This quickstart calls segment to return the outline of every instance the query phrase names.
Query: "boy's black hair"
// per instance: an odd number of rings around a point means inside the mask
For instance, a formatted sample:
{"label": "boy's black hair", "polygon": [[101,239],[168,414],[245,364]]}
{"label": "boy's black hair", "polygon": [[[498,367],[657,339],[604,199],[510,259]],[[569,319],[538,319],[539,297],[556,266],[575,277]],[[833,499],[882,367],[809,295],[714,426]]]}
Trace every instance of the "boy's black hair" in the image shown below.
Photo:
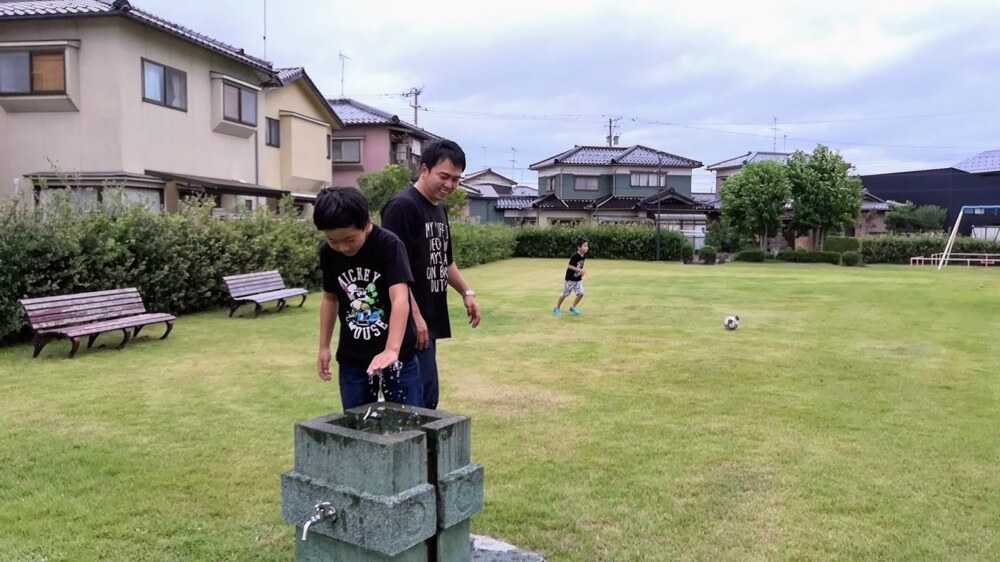
{"label": "boy's black hair", "polygon": [[464,171],[466,164],[466,157],[464,152],[460,146],[453,141],[446,139],[432,141],[424,147],[421,159],[421,164],[426,166],[428,171],[445,159],[449,160],[457,167]]}
{"label": "boy's black hair", "polygon": [[328,230],[349,227],[364,229],[370,221],[370,209],[368,200],[359,189],[352,187],[329,187],[321,190],[314,204],[313,221],[318,230]]}
{"label": "boy's black hair", "polygon": [[575,248],[579,248],[584,244],[588,242],[588,238],[581,236],[575,240]]}

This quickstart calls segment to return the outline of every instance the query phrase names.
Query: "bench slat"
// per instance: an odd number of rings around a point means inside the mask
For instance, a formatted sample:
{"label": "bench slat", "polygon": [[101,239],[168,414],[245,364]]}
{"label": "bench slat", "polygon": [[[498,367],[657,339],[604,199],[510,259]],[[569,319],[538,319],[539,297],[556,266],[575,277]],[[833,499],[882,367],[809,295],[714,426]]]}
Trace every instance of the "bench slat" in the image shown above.
{"label": "bench slat", "polygon": [[94,302],[104,302],[110,300],[117,300],[131,298],[140,298],[138,290],[134,289],[122,291],[110,291],[79,293],[72,295],[68,295],[57,297],[27,298],[19,300],[26,310],[35,310],[61,306],[66,304]]}
{"label": "bench slat", "polygon": [[120,289],[100,291],[77,293],[66,295],[60,295],[45,297],[37,297],[21,299],[21,303],[26,306],[38,304],[43,304],[47,302],[55,302],[67,300],[72,300],[80,298],[99,297],[105,297],[116,294],[133,293],[138,294],[137,288],[126,288]]}
{"label": "bench slat", "polygon": [[33,328],[37,330],[44,330],[66,326],[73,326],[108,320],[112,320],[132,315],[146,313],[145,308],[139,309],[133,307],[129,309],[120,309],[105,311],[98,313],[79,316],[73,316],[40,322],[32,323]]}
{"label": "bench slat", "polygon": [[308,294],[308,292],[304,289],[287,289],[279,291],[274,291],[250,295],[236,299],[236,300],[257,302],[258,303],[270,302],[284,298]]}
{"label": "bench slat", "polygon": [[64,301],[60,303],[55,303],[45,308],[36,308],[25,311],[29,317],[42,317],[78,311],[84,311],[95,309],[104,308],[108,306],[127,306],[132,305],[142,307],[142,299],[137,296],[120,297],[116,297],[105,300],[97,299],[84,299],[88,302],[70,301]]}
{"label": "bench slat", "polygon": [[129,317],[81,326],[65,328],[51,333],[60,333],[70,337],[76,337],[98,333],[107,332],[151,324],[171,321],[176,320],[174,316],[167,314],[155,313]]}

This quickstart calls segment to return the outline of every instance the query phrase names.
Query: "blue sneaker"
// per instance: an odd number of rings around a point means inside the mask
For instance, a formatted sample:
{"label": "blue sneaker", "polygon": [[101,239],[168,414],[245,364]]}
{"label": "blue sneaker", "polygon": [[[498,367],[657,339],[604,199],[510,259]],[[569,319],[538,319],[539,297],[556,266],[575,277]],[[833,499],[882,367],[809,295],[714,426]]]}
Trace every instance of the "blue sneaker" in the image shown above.
{"label": "blue sneaker", "polygon": [[574,316],[580,315],[582,312],[574,307],[570,307],[569,310]]}
{"label": "blue sneaker", "polygon": [[554,308],[554,316],[557,317],[561,317],[562,315],[562,311],[558,308]]}

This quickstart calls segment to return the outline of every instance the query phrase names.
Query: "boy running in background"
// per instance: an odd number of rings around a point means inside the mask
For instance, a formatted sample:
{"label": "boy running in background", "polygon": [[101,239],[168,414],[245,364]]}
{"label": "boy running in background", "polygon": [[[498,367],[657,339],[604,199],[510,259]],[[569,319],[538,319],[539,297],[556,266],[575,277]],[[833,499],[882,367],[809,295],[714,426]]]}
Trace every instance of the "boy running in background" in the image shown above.
{"label": "boy running in background", "polygon": [[588,240],[583,237],[579,237],[576,241],[576,250],[570,258],[566,271],[563,291],[554,309],[554,314],[557,318],[562,316],[561,307],[564,301],[571,293],[575,292],[576,296],[572,305],[569,309],[570,313],[574,315],[580,315],[581,311],[576,307],[584,296],[583,277],[587,274],[584,269],[585,257],[589,250]]}

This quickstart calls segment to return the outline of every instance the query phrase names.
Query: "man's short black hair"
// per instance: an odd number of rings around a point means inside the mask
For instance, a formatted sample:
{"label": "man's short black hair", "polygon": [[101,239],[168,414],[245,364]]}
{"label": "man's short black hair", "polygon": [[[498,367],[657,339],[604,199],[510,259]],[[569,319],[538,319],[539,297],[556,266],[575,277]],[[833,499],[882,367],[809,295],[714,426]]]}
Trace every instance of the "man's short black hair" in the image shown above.
{"label": "man's short black hair", "polygon": [[580,236],[575,241],[575,247],[578,248],[582,247],[583,244],[588,243],[588,239],[586,237]]}
{"label": "man's short black hair", "polygon": [[364,229],[370,221],[370,209],[368,200],[359,189],[352,187],[331,187],[321,190],[314,204],[313,221],[318,230],[328,230],[349,227]]}
{"label": "man's short black hair", "polygon": [[461,147],[453,141],[445,139],[432,141],[425,146],[421,157],[421,164],[426,166],[428,171],[446,159],[451,161],[454,165],[464,171],[466,166],[466,159],[465,154]]}

